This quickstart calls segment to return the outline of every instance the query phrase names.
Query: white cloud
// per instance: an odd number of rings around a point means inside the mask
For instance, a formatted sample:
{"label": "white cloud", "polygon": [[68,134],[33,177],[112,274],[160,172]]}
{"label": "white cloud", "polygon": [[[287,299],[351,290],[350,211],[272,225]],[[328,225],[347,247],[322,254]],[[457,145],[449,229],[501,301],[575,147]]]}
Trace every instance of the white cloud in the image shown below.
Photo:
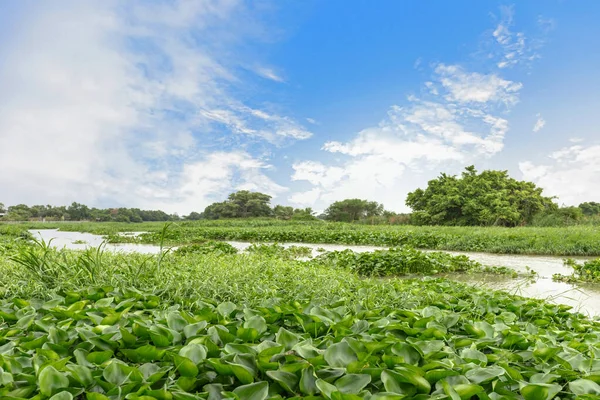
{"label": "white cloud", "polygon": [[545,195],[557,196],[559,204],[576,205],[586,201],[597,201],[600,197],[600,187],[598,183],[600,179],[600,145],[582,146],[578,145],[563,148],[550,154],[548,163],[539,165],[529,161],[519,162],[519,167],[525,180],[531,180],[544,189]]}
{"label": "white cloud", "polygon": [[[203,165],[207,174],[220,172],[219,166],[206,150],[218,143],[220,151],[231,132],[275,142],[308,138],[312,134],[291,118],[242,103],[233,94],[233,89],[244,85],[235,74],[241,60],[230,58],[239,42],[253,39],[252,14],[235,1],[187,1],[129,2],[124,5],[118,1],[83,2],[73,1],[43,2],[28,10],[8,42],[4,37],[0,52],[0,137],[0,183],[4,204],[43,203],[64,204],[75,200],[93,205],[117,205],[159,207],[186,212],[191,204],[184,195],[174,195],[190,185],[186,175],[192,166]],[[247,177],[245,185],[256,178],[256,185],[275,192],[282,189],[268,180],[259,166],[244,168],[225,177],[219,181],[225,185],[240,174]],[[212,191],[208,180],[196,180]],[[239,137],[233,145],[244,144]],[[196,194],[204,193],[200,186]]]}
{"label": "white cloud", "polygon": [[514,105],[518,100],[517,94],[522,87],[521,83],[514,82],[503,79],[495,74],[466,73],[461,67],[454,65],[447,65],[441,64],[437,66],[436,71],[439,75],[441,84],[448,90],[447,100],[463,103],[473,102],[478,103],[501,102],[507,105]]}
{"label": "white cloud", "polygon": [[[538,41],[531,40],[522,32],[515,32],[511,29],[514,27],[514,6],[502,6],[500,10],[501,14],[498,24],[492,33],[493,37],[500,49],[499,60],[496,65],[500,68],[509,68],[519,64],[531,62],[539,57],[537,50],[541,43]],[[548,22],[552,20],[539,19],[538,23],[543,30],[547,30],[551,27]]]}
{"label": "white cloud", "polygon": [[536,114],[537,119],[535,123],[533,129],[534,134],[542,129],[543,129],[546,123],[545,119],[539,114],[540,113]]}
{"label": "white cloud", "polygon": [[322,208],[332,201],[352,197],[366,198],[382,202],[391,209],[405,211],[404,201],[407,193],[426,180],[434,177],[440,169],[450,172],[456,172],[465,165],[492,156],[502,150],[504,137],[508,129],[508,122],[502,115],[502,111],[516,103],[520,84],[501,79],[492,74],[488,75],[467,72],[458,66],[448,66],[441,64],[435,70],[434,79],[426,83],[431,99],[425,99],[409,96],[406,106],[391,106],[386,118],[376,126],[362,130],[352,139],[346,142],[332,141],[325,143],[322,149],[329,153],[333,153],[345,158],[329,165],[313,161],[298,161],[293,166],[292,181],[308,181],[314,188],[291,197],[289,201]]}
{"label": "white cloud", "polygon": [[[218,152],[210,154],[205,160],[186,165],[181,172],[181,185],[177,193],[170,193],[169,197],[178,197],[178,207],[188,210],[201,210],[213,201],[221,201],[231,192],[237,190],[248,190],[259,191],[275,197],[279,194],[284,192],[288,189],[279,185],[263,174],[263,170],[271,168],[270,166],[244,152]],[[166,201],[162,206],[168,210],[170,201]]]}
{"label": "white cloud", "polygon": [[270,68],[262,66],[259,67],[255,67],[254,70],[258,75],[266,79],[281,83],[285,82],[285,79],[284,79],[271,68]]}

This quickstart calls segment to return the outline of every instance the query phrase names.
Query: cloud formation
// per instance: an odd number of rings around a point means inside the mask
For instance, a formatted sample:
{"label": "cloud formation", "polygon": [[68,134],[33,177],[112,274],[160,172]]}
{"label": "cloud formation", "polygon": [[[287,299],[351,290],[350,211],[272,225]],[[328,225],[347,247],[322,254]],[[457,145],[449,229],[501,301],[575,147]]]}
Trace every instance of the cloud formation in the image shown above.
{"label": "cloud formation", "polygon": [[[496,65],[501,69],[513,67],[522,63],[529,63],[540,57],[537,51],[538,45],[534,43],[522,32],[515,32],[512,30],[514,26],[514,6],[502,6],[500,10],[501,14],[498,24],[494,30],[492,35],[500,49],[499,60]],[[549,28],[548,21],[551,20],[540,19],[539,24],[545,29]]]}
{"label": "cloud formation", "polygon": [[533,130],[534,133],[536,133],[542,129],[543,129],[546,123],[545,119],[539,113],[536,115],[537,119],[532,130]]}
{"label": "cloud formation", "polygon": [[[330,165],[313,161],[300,161],[293,164],[292,181],[306,181],[312,185],[311,189],[292,196],[289,200],[300,205],[318,207],[332,201],[350,197],[366,197],[383,202],[392,209],[403,211],[405,196],[418,179],[430,178],[442,168],[446,170],[497,154],[502,150],[504,137],[508,129],[508,122],[503,116],[504,111],[517,103],[521,84],[503,79],[494,74],[470,73],[460,66],[440,64],[434,70],[434,76],[425,85],[429,94],[426,99],[409,95],[406,106],[391,106],[386,118],[376,126],[364,129],[348,142],[331,141],[324,144],[321,150],[344,156],[344,161]],[[409,169],[412,174],[404,174]]]}
{"label": "cloud formation", "polygon": [[[186,212],[203,208],[214,187],[210,180],[190,178],[188,174],[196,176],[199,164],[209,173],[231,172],[219,177],[220,184],[238,187],[253,185],[260,190],[280,193],[283,189],[266,177],[262,164],[243,150],[245,143],[259,141],[276,145],[285,141],[306,139],[312,134],[292,118],[275,111],[276,107],[262,108],[260,102],[245,103],[238,94],[246,89],[237,72],[243,61],[230,56],[239,44],[259,39],[253,14],[237,1],[136,1],[124,3],[114,1],[86,2],[68,1],[62,2],[42,2],[29,10],[10,43],[6,41],[1,51],[0,80],[3,87],[0,97],[0,187],[10,187],[1,200],[9,205],[19,202],[64,204],[75,200],[94,205],[162,207],[168,210]],[[240,161],[235,168],[230,162],[225,168],[215,157]],[[263,69],[261,75],[277,81],[274,71]]]}
{"label": "cloud formation", "polygon": [[544,188],[544,193],[551,196],[557,196],[561,204],[570,205],[577,205],[586,201],[593,201],[600,198],[600,187],[598,183],[600,176],[600,145],[575,145],[560,149],[550,154],[547,162],[539,164],[529,161],[519,162],[519,167],[525,180],[530,180]]}

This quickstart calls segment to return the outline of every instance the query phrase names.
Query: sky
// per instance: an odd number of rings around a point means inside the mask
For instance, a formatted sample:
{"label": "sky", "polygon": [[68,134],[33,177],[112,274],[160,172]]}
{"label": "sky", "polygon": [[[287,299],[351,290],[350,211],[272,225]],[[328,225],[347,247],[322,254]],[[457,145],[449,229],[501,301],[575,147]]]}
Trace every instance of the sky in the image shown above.
{"label": "sky", "polygon": [[331,202],[353,197],[380,202],[389,210],[406,213],[405,195],[443,173],[458,174],[466,167],[507,170],[514,178],[533,181],[563,206],[600,199],[600,3],[596,1],[541,0],[515,3],[462,1],[270,0],[155,0],[122,2],[115,0],[0,0],[0,202],[9,205],[22,203],[64,205],[75,201],[98,207],[135,207],[187,214],[199,210],[237,190],[261,191],[273,196],[272,203],[324,210]]}

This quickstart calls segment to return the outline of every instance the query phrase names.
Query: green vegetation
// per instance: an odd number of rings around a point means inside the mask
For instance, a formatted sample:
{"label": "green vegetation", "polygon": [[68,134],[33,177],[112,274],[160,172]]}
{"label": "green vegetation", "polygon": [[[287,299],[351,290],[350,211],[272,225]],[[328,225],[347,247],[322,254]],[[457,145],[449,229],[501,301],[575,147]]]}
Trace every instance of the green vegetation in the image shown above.
{"label": "green vegetation", "polygon": [[478,174],[473,165],[465,169],[460,178],[443,174],[439,178],[429,181],[426,190],[418,189],[408,194],[406,204],[413,209],[412,219],[417,224],[438,225],[507,226],[523,225],[532,221],[534,215],[550,208],[557,208],[551,198],[542,196],[542,189],[530,182],[518,181],[509,177],[507,171],[496,171],[488,170]]}
{"label": "green vegetation", "polygon": [[421,274],[432,275],[440,273],[457,272],[472,272],[481,271],[483,267],[478,263],[465,256],[453,256],[447,253],[439,252],[433,252],[427,253],[407,247],[358,253],[349,250],[329,252],[319,256],[313,261],[326,266],[350,270],[362,276],[397,276],[413,274]]}
{"label": "green vegetation", "polygon": [[383,205],[376,202],[358,199],[348,199],[341,201],[337,201],[332,204],[325,210],[324,215],[326,220],[341,222],[351,222],[380,216],[384,213],[384,209]]}
{"label": "green vegetation", "polygon": [[[518,400],[596,398],[600,393],[600,365],[596,362],[600,340],[600,323],[569,312],[569,308],[439,279],[396,279],[394,273],[452,270],[477,267],[466,258],[401,249],[364,256],[342,252],[305,262],[287,260],[280,246],[257,246],[249,253],[231,254],[215,242],[202,242],[156,256],[113,254],[95,248],[81,252],[50,249],[44,242],[33,245],[15,241],[24,231],[3,228],[0,243],[0,397],[46,399],[223,399],[256,400],[291,398],[340,400],[349,399],[514,399]],[[404,270],[392,270],[399,259]],[[386,280],[368,276],[389,276]],[[163,239],[170,232],[163,228]]]}
{"label": "green vegetation", "polygon": [[270,204],[271,196],[262,193],[243,190],[229,194],[227,201],[214,203],[206,207],[203,213],[198,215],[198,219],[206,219],[213,220],[217,219],[238,218],[275,217],[279,219],[288,220],[292,219],[297,220],[314,220],[313,212],[311,208],[301,209],[296,209],[279,205],[271,208]]}
{"label": "green vegetation", "polygon": [[[214,220],[190,221],[174,223],[170,229],[165,240],[168,245],[177,245],[192,244],[204,240],[222,240],[287,243],[293,242],[308,243],[324,243],[358,245],[371,245],[388,247],[409,246],[415,248],[439,250],[484,252],[511,254],[537,254],[573,256],[600,255],[600,230],[592,226],[583,225],[564,227],[519,227],[513,228],[489,227],[396,226],[331,223],[320,221],[284,221],[273,219],[264,219],[252,220],[241,219],[237,220]],[[136,243],[159,244],[161,239],[160,231],[164,224],[160,223],[126,224],[110,223],[32,223],[19,225],[20,230],[59,228],[66,231],[88,232],[101,235],[106,235],[111,243]],[[118,232],[148,232],[137,237],[118,235]]]}
{"label": "green vegetation", "polygon": [[581,282],[585,282],[600,283],[600,259],[588,260],[582,262],[578,262],[572,259],[565,259],[565,265],[573,268],[573,273],[570,275],[554,274],[553,279],[555,280],[574,283]]}
{"label": "green vegetation", "polygon": [[[114,221],[115,222],[129,222],[162,221],[179,220],[178,215],[170,215],[162,211],[156,210],[142,210],[135,208],[117,208],[107,209],[91,208],[83,204],[74,202],[69,206],[35,205],[30,207],[24,204],[10,206],[6,211],[6,215],[0,219],[7,221],[27,221],[31,219],[54,221],[59,221],[66,220],[75,221],[88,220],[102,222]],[[3,212],[3,206],[0,202],[0,212]]]}

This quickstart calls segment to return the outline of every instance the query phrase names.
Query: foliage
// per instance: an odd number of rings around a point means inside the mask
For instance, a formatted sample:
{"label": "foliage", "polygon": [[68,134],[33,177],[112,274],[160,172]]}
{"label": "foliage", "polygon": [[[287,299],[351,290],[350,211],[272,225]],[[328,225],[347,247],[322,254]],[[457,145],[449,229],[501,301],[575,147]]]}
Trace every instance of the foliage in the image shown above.
{"label": "foliage", "polygon": [[355,252],[351,250],[335,251],[323,254],[316,258],[313,262],[328,266],[350,270],[364,276],[395,276],[411,274],[423,274],[430,275],[448,272],[467,272],[481,269],[482,265],[464,256],[454,256],[447,253],[437,252],[424,252],[407,247],[379,250],[371,252]]}
{"label": "foliage", "polygon": [[415,223],[431,225],[484,225],[515,226],[525,224],[531,221],[534,215],[547,209],[556,207],[551,198],[542,196],[542,189],[537,187],[534,183],[516,180],[509,177],[507,171],[498,171],[488,170],[478,174],[473,165],[465,169],[460,178],[443,174],[437,179],[429,181],[426,190],[418,189],[408,194],[406,204],[413,209],[413,218]]}
{"label": "foliage", "polygon": [[[20,244],[8,252],[17,263],[0,254],[0,381],[0,398],[71,399],[221,399],[259,400],[295,397],[332,400],[357,399],[531,399],[595,399],[600,393],[600,323],[570,312],[570,308],[440,279],[383,279],[357,275],[364,266],[371,266],[371,276],[378,263],[387,262],[386,275],[399,259],[405,266],[424,265],[425,255],[412,249],[394,249],[358,265],[346,255],[336,255],[346,266],[284,260],[276,255],[185,252],[152,256],[103,253],[101,248],[82,252],[48,249],[41,243],[37,247]],[[446,255],[426,254],[431,262],[468,267],[468,259],[448,259]],[[14,241],[23,231],[21,226],[1,227],[1,237]],[[163,240],[169,231],[163,227]]]}
{"label": "foliage", "polygon": [[595,216],[600,215],[600,203],[596,202],[584,202],[579,205],[578,208],[581,209],[582,213],[586,216]]}
{"label": "foliage", "polygon": [[572,259],[566,259],[564,262],[566,266],[573,268],[573,272],[571,275],[567,276],[560,274],[554,274],[553,277],[554,280],[569,282],[585,282],[600,283],[600,259],[588,260],[580,263]]}
{"label": "foliage", "polygon": [[325,211],[325,219],[330,221],[347,222],[357,221],[363,219],[379,216],[384,212],[383,205],[376,202],[358,199],[345,199],[347,200],[337,201],[331,204]]}
{"label": "foliage", "polygon": [[93,221],[104,222],[114,221],[119,222],[167,221],[179,218],[174,215],[169,215],[163,211],[153,210],[142,210],[135,208],[121,208],[105,209],[91,208],[83,204],[74,202],[69,206],[35,205],[30,207],[24,204],[17,205],[8,207],[7,214],[3,219],[9,221],[27,221],[31,219],[35,219],[53,221],[60,221],[64,220],[77,221],[89,220]]}
{"label": "foliage", "polygon": [[210,219],[231,218],[263,217],[272,215],[272,210],[269,204],[272,196],[261,193],[242,190],[237,192],[231,193],[226,201],[218,203],[214,203],[206,207],[203,214],[204,218]]}
{"label": "foliage", "polygon": [[250,253],[263,255],[273,257],[277,257],[285,259],[289,259],[306,258],[312,257],[312,250],[310,247],[298,246],[293,246],[285,247],[281,245],[274,243],[276,244],[253,244],[245,250]]}
{"label": "foliage", "polygon": [[[466,292],[450,301],[432,300],[429,304],[413,307],[353,307],[350,303],[322,304],[292,302],[260,307],[247,307],[230,302],[221,303],[198,301],[185,308],[162,302],[158,296],[133,290],[100,287],[63,292],[47,300],[12,298],[0,302],[0,312],[4,321],[0,328],[0,346],[2,357],[0,395],[7,398],[70,399],[78,397],[93,399],[149,398],[176,399],[230,398],[244,400],[313,396],[325,399],[471,399],[551,399],[560,392],[562,399],[574,399],[578,396],[600,394],[600,368],[595,361],[600,337],[600,325],[570,314],[560,307],[539,307],[538,303],[507,298],[503,295],[484,295],[485,301],[477,300]],[[474,317],[472,307],[488,311]]]}
{"label": "foliage", "polygon": [[212,253],[233,254],[237,253],[237,249],[231,245],[225,242],[217,241],[207,241],[202,243],[197,243],[180,247],[174,250],[174,254],[178,255],[197,254],[208,254]]}
{"label": "foliage", "polygon": [[561,208],[548,209],[535,215],[532,221],[531,225],[538,226],[564,226],[575,225],[584,218],[584,215],[581,208],[577,207],[559,207]]}
{"label": "foliage", "polygon": [[290,206],[286,206],[278,205],[274,207],[273,212],[275,217],[282,220],[294,220],[313,221],[318,219],[314,215],[314,211],[309,207],[302,209],[297,208],[295,209]]}

